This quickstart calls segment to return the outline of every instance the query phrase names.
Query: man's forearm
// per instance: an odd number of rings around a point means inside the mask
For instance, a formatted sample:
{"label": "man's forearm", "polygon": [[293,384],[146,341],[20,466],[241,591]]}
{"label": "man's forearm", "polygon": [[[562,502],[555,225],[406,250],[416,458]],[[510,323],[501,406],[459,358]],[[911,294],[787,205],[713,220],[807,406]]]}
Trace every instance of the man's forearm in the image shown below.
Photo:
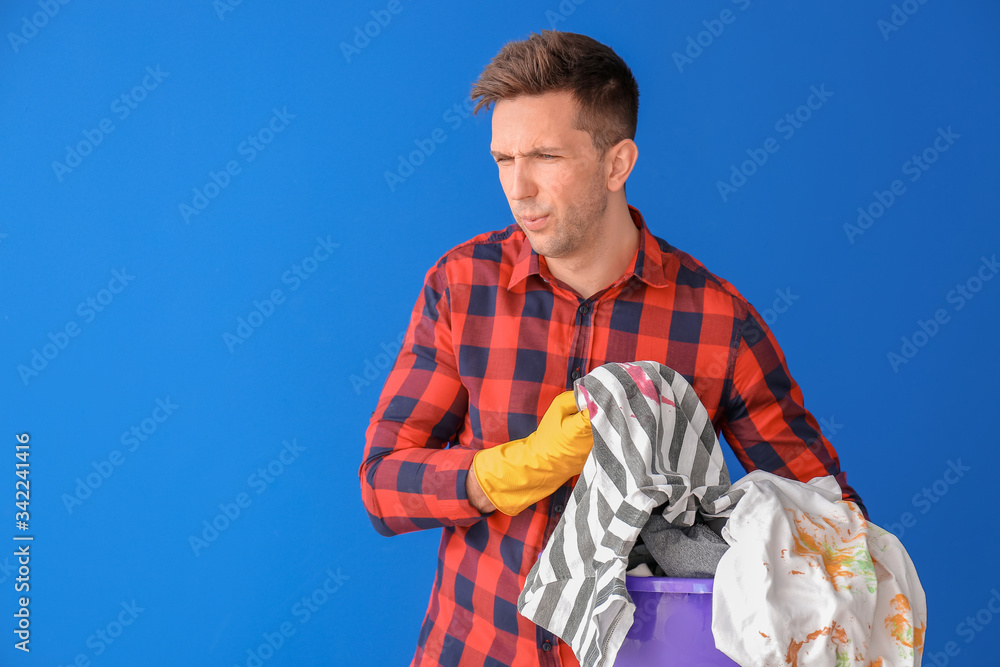
{"label": "man's forearm", "polygon": [[[384,535],[390,535],[437,527],[468,525],[482,519],[482,515],[464,494],[474,451],[461,447],[442,449],[411,447],[374,455],[366,459],[359,470],[363,503],[376,530]],[[372,443],[367,450],[372,452]]]}

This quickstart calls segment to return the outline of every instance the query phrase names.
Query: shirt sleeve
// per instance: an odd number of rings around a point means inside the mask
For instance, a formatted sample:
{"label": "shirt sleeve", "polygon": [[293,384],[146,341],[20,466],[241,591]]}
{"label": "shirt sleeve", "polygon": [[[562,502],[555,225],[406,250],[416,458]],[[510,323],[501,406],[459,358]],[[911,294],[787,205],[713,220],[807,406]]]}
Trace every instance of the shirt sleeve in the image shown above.
{"label": "shirt sleeve", "polygon": [[747,471],[760,469],[788,478],[805,482],[816,477],[833,475],[842,489],[844,499],[854,501],[867,518],[867,511],[858,494],[847,482],[834,447],[822,433],[815,418],[805,407],[801,390],[789,372],[785,358],[772,333],[752,305],[747,304],[748,313],[739,325],[738,344],[726,407],[727,418],[723,424],[723,434]]}
{"label": "shirt sleeve", "polygon": [[473,524],[485,517],[469,502],[466,491],[466,480],[475,450],[457,445],[457,435],[468,411],[468,394],[459,376],[452,337],[448,288],[443,261],[428,272],[422,292],[415,305],[403,344],[383,389],[367,430],[364,458],[359,470],[363,504],[374,527],[379,533],[387,536],[423,529]]}

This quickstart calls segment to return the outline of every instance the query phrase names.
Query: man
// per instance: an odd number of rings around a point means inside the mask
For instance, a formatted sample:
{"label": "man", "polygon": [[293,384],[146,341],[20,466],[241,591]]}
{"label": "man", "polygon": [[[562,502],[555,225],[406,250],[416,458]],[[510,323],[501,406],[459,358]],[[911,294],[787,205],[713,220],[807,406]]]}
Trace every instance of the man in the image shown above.
{"label": "man", "polygon": [[627,204],[624,185],[636,162],[638,87],[628,67],[611,49],[587,37],[569,33],[545,32],[503,47],[471,91],[477,110],[493,107],[491,152],[516,223],[500,231],[482,234],[446,253],[427,275],[403,344],[371,420],[360,476],[364,503],[375,528],[385,536],[443,526],[437,575],[412,665],[577,665],[566,643],[517,614],[516,603],[526,576],[559,520],[592,442],[587,413],[578,413],[568,390],[578,378],[604,363],[652,360],[669,366],[689,380],[746,470],[762,469],[800,481],[835,474],[846,498],[861,503],[841,472],[837,455],[812,416],[764,319],[729,283],[706,270],[697,260],[652,235],[638,210]]}

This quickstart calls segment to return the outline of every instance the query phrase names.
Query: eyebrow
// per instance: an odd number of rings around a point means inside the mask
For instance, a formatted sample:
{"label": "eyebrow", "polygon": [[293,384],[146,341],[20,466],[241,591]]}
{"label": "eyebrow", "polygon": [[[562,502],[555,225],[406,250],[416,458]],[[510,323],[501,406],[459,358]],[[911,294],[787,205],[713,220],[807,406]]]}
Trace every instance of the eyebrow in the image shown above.
{"label": "eyebrow", "polygon": [[[521,154],[522,157],[536,157],[545,154],[561,154],[564,152],[560,148],[552,146],[538,146],[525,153]],[[506,158],[511,156],[501,151],[491,150],[490,153],[495,159],[500,158]]]}

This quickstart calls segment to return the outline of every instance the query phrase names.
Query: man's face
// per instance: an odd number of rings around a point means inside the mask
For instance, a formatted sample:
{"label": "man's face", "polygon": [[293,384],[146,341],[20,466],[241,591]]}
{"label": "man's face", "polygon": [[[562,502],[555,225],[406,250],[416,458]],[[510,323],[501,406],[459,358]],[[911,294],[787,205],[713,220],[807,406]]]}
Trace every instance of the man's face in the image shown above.
{"label": "man's face", "polygon": [[604,215],[607,209],[608,195],[604,160],[600,160],[589,133],[573,128],[578,106],[569,92],[557,92],[534,96],[524,96],[498,102],[493,111],[491,153],[497,162],[501,183],[514,217],[536,252],[545,257],[572,260],[586,255],[586,249],[599,240]]}

